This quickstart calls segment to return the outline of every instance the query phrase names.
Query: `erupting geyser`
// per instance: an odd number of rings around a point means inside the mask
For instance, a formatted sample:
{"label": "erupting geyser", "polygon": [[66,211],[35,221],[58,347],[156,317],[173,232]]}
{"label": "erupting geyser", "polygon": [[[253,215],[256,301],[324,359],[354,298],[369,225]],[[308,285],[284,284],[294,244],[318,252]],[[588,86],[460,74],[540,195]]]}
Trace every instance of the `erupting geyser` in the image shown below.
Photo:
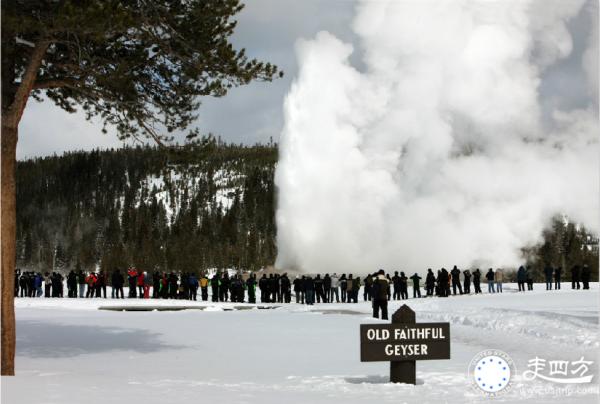
{"label": "erupting geyser", "polygon": [[[463,266],[479,263],[496,266],[517,265],[522,259],[519,249],[537,242],[553,214],[563,213],[597,232],[599,227],[598,168],[598,52],[597,9],[581,1],[509,1],[414,1],[365,1],[358,6],[353,28],[359,39],[364,68],[360,71],[348,62],[354,47],[323,31],[312,40],[298,42],[299,73],[285,101],[285,124],[280,143],[280,160],[276,175],[279,197],[277,214],[279,255],[276,266],[315,272],[366,272],[381,268],[411,272],[455,264]],[[586,105],[563,107],[560,102],[549,102],[540,95],[548,69],[572,55],[572,41],[567,22],[581,13],[588,13],[592,26],[586,51],[576,62],[589,87]]]}

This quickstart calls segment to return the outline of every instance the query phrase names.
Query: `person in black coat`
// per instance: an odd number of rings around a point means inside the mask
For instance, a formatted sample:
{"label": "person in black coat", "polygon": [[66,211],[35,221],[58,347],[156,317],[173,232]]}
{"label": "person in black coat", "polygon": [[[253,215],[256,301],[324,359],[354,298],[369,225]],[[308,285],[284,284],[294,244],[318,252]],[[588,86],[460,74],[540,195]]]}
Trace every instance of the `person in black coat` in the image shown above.
{"label": "person in black coat", "polygon": [[486,279],[488,284],[488,293],[495,293],[495,289],[494,285],[495,275],[492,268],[489,268],[489,269],[486,275]]}
{"label": "person in black coat", "polygon": [[413,298],[421,297],[420,286],[420,282],[421,278],[416,272],[412,277],[411,275],[411,279],[413,282]]}
{"label": "person in black coat", "polygon": [[275,274],[269,274],[268,283],[268,302],[272,302],[273,303],[277,302],[277,296],[279,288],[279,281]]}
{"label": "person in black coat", "polygon": [[301,291],[301,286],[303,282],[304,277],[303,275],[301,279],[298,275],[296,277],[292,283],[295,296],[296,303],[304,303],[304,297]]}
{"label": "person in black coat", "polygon": [[280,280],[282,295],[283,302],[288,303],[292,302],[291,301],[291,284],[289,279],[286,273],[284,273],[280,279]]}
{"label": "person in black coat", "polygon": [[211,300],[213,301],[211,302],[218,302],[219,298],[220,280],[220,276],[217,272],[215,273],[214,273],[210,281],[212,296]]}
{"label": "person in black coat", "polygon": [[402,300],[404,300],[408,299],[408,277],[401,270],[400,275],[400,296]]}
{"label": "person in black coat", "polygon": [[315,288],[315,284],[313,280],[310,276],[306,276],[304,283],[305,297],[305,301],[307,305],[313,305],[314,303]]}
{"label": "person in black coat", "polygon": [[223,302],[224,301],[228,301],[229,297],[230,279],[227,271],[222,274],[221,281],[219,287],[219,301]]}
{"label": "person in black coat", "polygon": [[389,282],[388,278],[384,274],[383,268],[378,271],[378,272],[373,275],[372,280],[372,287],[371,291],[373,311],[373,318],[379,318],[379,312],[381,309],[381,317],[384,321],[388,319],[388,292]]}
{"label": "person in black coat", "polygon": [[117,298],[118,299],[120,294],[121,299],[124,299],[124,292],[123,288],[124,282],[124,277],[118,269],[115,269],[113,273],[111,278],[112,292],[111,294],[113,298]]}
{"label": "person in black coat", "polygon": [[393,278],[392,276],[393,294],[393,300],[400,300],[400,277],[397,270],[396,272],[395,270]]}
{"label": "person in black coat", "polygon": [[463,271],[464,283],[464,293],[466,294],[470,294],[471,276],[471,274],[469,270],[467,269]]}
{"label": "person in black coat", "polygon": [[315,279],[314,280],[314,286],[316,298],[316,303],[321,303],[321,299],[325,304],[327,302],[326,297],[324,293],[324,288],[323,281],[320,276],[320,274],[317,274]]}
{"label": "person in black coat", "polygon": [[528,290],[531,291],[533,290],[533,271],[532,271],[530,266],[527,266],[526,269],[527,282],[526,280]]}
{"label": "person in black coat", "polygon": [[457,268],[456,264],[451,271],[453,295],[456,295],[456,291],[458,287],[459,293],[460,294],[462,295],[463,293],[462,287],[460,281],[460,277],[461,271]]}
{"label": "person in black coat", "polygon": [[340,278],[340,279],[341,299],[344,304],[346,302],[348,298],[347,293],[347,279],[345,274],[342,274]]}
{"label": "person in black coat", "polygon": [[589,284],[591,276],[591,271],[588,265],[584,264],[582,269],[581,272],[581,280],[583,285],[583,289],[589,289]]}
{"label": "person in black coat", "polygon": [[473,280],[474,290],[475,294],[482,293],[481,286],[480,288],[481,277],[481,273],[478,267],[474,272],[473,275]]}
{"label": "person in black coat", "polygon": [[561,277],[562,269],[561,267],[557,267],[554,272],[555,288],[555,289],[560,290],[561,288]]}
{"label": "person in black coat", "polygon": [[428,268],[426,279],[426,295],[429,296],[433,296],[435,287],[435,276],[431,268]]}
{"label": "person in black coat", "polygon": [[571,272],[572,289],[580,289],[580,266],[576,265],[572,267]]}
{"label": "person in black coat", "polygon": [[544,269],[545,279],[546,286],[546,290],[552,290],[552,279],[554,270],[553,269],[550,265],[547,264]]}
{"label": "person in black coat", "polygon": [[450,282],[448,271],[444,268],[442,268],[438,277],[438,281],[440,289],[441,295],[441,297],[448,297],[450,294],[449,280]]}
{"label": "person in black coat", "polygon": [[266,274],[263,274],[261,278],[260,278],[258,282],[258,286],[260,291],[260,302],[263,303],[267,303],[268,301],[268,296],[269,282],[266,276]]}
{"label": "person in black coat", "polygon": [[323,279],[323,283],[324,293],[326,301],[327,302],[331,301],[331,284],[332,286],[331,278],[328,273],[326,273]]}

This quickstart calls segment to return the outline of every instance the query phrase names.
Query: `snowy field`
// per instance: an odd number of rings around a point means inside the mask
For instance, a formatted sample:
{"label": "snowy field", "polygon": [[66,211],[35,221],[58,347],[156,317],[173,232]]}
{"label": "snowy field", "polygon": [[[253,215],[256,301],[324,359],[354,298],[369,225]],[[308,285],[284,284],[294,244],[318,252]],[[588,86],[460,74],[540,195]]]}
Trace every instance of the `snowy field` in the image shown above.
{"label": "snowy field", "polygon": [[[2,378],[2,404],[45,403],[203,403],[360,403],[377,402],[442,403],[487,402],[491,399],[470,386],[467,371],[471,358],[484,349],[500,349],[512,357],[518,370],[511,390],[493,401],[540,403],[598,403],[598,355],[600,351],[598,332],[599,292],[596,282],[589,291],[572,291],[566,282],[561,291],[546,292],[544,285],[536,284],[534,292],[518,293],[515,285],[505,284],[503,293],[440,298],[409,299],[407,303],[417,314],[417,322],[447,321],[451,323],[451,360],[417,361],[417,386],[388,384],[389,366],[387,362],[361,363],[359,357],[359,324],[379,321],[370,318],[370,304],[316,304],[312,307],[290,304],[271,309],[259,309],[251,305],[174,301],[90,299],[16,299],[17,333],[16,377]],[[537,379],[530,381],[523,380],[522,374],[535,356],[550,361],[575,361],[583,357],[594,362],[589,371],[595,375],[590,384],[558,384]],[[165,311],[106,311],[98,307],[123,306],[190,306],[197,310]],[[390,314],[402,304],[395,301],[390,303]]]}

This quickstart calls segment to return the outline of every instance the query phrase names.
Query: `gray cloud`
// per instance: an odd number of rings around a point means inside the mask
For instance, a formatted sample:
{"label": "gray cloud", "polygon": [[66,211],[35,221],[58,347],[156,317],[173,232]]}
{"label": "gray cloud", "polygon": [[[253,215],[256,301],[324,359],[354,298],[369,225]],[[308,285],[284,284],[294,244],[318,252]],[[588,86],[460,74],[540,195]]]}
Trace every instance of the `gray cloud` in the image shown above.
{"label": "gray cloud", "polygon": [[[312,38],[321,30],[329,31],[345,42],[358,43],[351,28],[356,2],[348,0],[247,0],[246,7],[238,17],[239,23],[233,40],[236,47],[245,47],[250,56],[277,64],[287,73],[284,78],[271,83],[255,83],[232,90],[225,98],[203,98],[196,126],[204,133],[212,132],[228,141],[251,144],[257,142],[267,142],[271,136],[276,141],[283,127],[283,100],[298,69],[295,51],[295,42],[300,38]],[[87,123],[82,114],[68,114],[56,107],[51,102],[37,103],[31,99],[20,126],[20,138],[17,153],[19,159],[35,156],[42,156],[69,150],[117,147],[124,145],[113,132],[103,136],[100,130],[102,126],[100,122]],[[581,61],[590,36],[592,23],[589,12],[578,15],[568,27],[574,39],[573,50],[569,56],[543,74],[540,92],[548,111],[556,104],[563,109],[589,104],[590,94],[586,87]],[[361,71],[361,48],[356,47],[349,61]],[[596,2],[589,0],[585,8],[597,7]],[[587,59],[597,60],[597,51]]]}

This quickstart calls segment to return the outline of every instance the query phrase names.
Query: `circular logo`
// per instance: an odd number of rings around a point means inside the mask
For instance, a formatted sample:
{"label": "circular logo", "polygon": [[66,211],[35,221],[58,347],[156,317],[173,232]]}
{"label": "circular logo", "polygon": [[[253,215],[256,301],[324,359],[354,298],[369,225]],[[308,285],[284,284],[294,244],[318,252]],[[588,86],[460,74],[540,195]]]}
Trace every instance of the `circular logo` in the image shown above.
{"label": "circular logo", "polygon": [[508,354],[502,351],[493,349],[479,352],[472,360],[469,365],[468,376],[472,386],[487,395],[494,396],[504,393],[510,389],[511,385],[511,377],[516,374],[516,368],[513,361]]}

